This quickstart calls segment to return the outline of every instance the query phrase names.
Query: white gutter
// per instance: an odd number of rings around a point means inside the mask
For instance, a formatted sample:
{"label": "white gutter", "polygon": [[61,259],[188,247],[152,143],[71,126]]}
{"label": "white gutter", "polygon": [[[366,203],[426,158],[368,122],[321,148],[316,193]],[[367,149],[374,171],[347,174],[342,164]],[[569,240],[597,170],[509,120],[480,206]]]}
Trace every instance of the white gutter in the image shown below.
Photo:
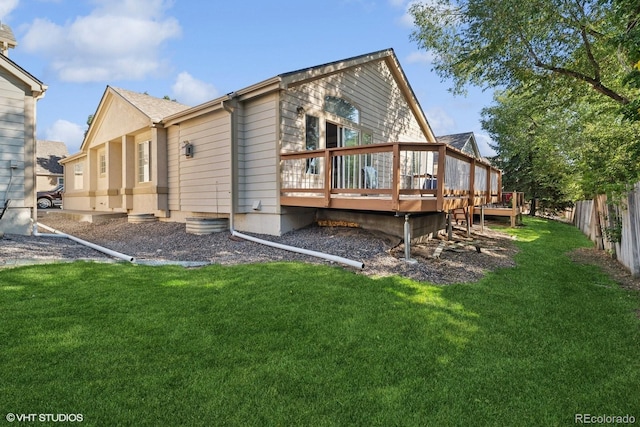
{"label": "white gutter", "polygon": [[[71,235],[66,234],[40,223],[36,222],[33,227],[33,235],[37,237],[56,237],[67,238],[71,240],[113,257],[128,261],[132,263],[135,262],[135,258],[131,256],[123,254],[87,241],[83,240]],[[40,233],[38,230],[38,226],[52,232],[50,233]]]}
{"label": "white gutter", "polygon": [[[316,257],[362,269],[364,268],[364,263],[346,258],[325,253],[277,243],[240,233],[234,230],[235,202],[235,194],[234,178],[237,172],[236,165],[236,158],[234,148],[235,137],[234,118],[234,108],[227,106],[224,99],[221,103],[221,107],[230,114],[231,136],[231,178],[230,182],[231,192],[231,196],[229,226],[230,231],[233,236],[268,246],[274,247],[280,249],[302,254]],[[236,95],[234,93],[229,95],[228,100],[232,100]]]}

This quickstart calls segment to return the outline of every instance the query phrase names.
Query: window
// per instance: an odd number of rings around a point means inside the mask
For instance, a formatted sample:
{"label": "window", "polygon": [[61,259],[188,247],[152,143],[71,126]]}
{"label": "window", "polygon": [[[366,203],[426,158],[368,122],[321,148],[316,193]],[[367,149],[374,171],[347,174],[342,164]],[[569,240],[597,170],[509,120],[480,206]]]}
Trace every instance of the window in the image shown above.
{"label": "window", "polygon": [[367,145],[372,143],[372,135],[369,133],[361,132],[360,130],[344,127],[330,122],[326,122],[325,132],[326,138],[326,148],[345,147],[351,147],[361,145]]}
{"label": "window", "polygon": [[105,176],[106,174],[106,157],[104,149],[103,149],[98,152],[98,159],[99,173],[101,177]]}
{"label": "window", "polygon": [[[305,134],[306,150],[315,150],[319,148],[319,142],[320,138],[319,131],[319,118],[314,116],[306,115],[305,118]],[[310,158],[306,160],[306,173],[311,174],[319,174],[319,158]]]}
{"label": "window", "polygon": [[150,141],[146,141],[138,144],[138,169],[137,167],[138,175],[138,182],[150,182]]}
{"label": "window", "polygon": [[314,116],[306,115],[305,119],[306,133],[306,150],[315,150],[319,148],[319,118]]}
{"label": "window", "polygon": [[327,95],[325,98],[325,105],[324,109],[328,112],[336,115],[350,121],[354,123],[359,123],[359,110],[349,102],[341,98]]}
{"label": "window", "polygon": [[74,189],[83,189],[83,164],[84,163],[80,162],[74,165]]}

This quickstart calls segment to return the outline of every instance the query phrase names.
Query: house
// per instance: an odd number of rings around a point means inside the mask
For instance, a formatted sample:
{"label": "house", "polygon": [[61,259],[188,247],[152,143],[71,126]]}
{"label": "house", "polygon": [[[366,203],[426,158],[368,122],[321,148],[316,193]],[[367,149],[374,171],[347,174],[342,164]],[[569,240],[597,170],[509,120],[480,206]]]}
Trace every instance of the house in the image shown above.
{"label": "house", "polygon": [[[387,220],[409,211],[415,214],[442,212],[460,204],[474,203],[474,188],[470,186],[471,170],[483,177],[478,198],[488,198],[497,193],[497,170],[451,147],[438,143],[392,48],[279,75],[194,107],[107,86],[79,152],[62,160],[65,171],[65,209],[152,215],[162,221],[188,222],[189,218],[229,218],[234,228],[241,231],[278,235],[314,222],[320,211],[332,210],[386,213]],[[445,167],[449,171],[449,193],[431,184]]]}
{"label": "house", "polygon": [[36,144],[36,101],[44,96],[47,86],[10,59],[8,53],[10,48],[15,48],[17,43],[9,26],[0,22],[0,234],[5,233],[22,234],[27,235],[31,233],[32,223],[36,218],[35,156]]}
{"label": "house", "polygon": [[482,159],[481,155],[478,148],[474,133],[472,132],[466,132],[468,133],[463,133],[439,136],[436,138],[438,142],[442,143],[447,144],[465,153],[478,159]]}
{"label": "house", "polygon": [[59,161],[68,156],[68,151],[64,142],[43,140],[37,140],[36,145],[36,187],[37,191],[45,191],[50,190],[63,183],[63,168]]}

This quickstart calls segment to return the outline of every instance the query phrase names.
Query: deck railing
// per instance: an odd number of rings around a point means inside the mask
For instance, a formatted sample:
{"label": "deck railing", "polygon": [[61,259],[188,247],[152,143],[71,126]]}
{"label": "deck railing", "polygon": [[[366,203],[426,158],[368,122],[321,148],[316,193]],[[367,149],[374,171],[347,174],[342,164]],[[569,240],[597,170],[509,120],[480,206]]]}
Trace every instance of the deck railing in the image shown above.
{"label": "deck railing", "polygon": [[499,200],[501,183],[501,171],[445,144],[437,143],[401,143],[397,142],[289,153],[281,153],[281,204],[292,206],[307,206],[402,211],[441,211],[466,206],[475,206]]}

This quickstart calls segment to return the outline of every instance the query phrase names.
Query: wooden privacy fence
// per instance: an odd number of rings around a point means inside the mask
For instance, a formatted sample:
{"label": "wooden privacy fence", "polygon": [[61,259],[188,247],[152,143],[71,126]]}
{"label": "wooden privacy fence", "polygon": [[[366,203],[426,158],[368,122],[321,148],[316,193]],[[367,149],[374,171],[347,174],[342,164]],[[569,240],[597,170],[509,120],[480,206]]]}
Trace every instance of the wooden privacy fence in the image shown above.
{"label": "wooden privacy fence", "polygon": [[[598,249],[609,250],[615,252],[617,260],[622,264],[635,276],[640,276],[640,183],[637,183],[634,188],[622,202],[622,207],[608,205],[606,195],[601,195],[591,200],[580,201],[576,203],[572,213],[572,220],[574,225],[593,241]],[[609,240],[613,238],[620,241],[614,243]]]}

